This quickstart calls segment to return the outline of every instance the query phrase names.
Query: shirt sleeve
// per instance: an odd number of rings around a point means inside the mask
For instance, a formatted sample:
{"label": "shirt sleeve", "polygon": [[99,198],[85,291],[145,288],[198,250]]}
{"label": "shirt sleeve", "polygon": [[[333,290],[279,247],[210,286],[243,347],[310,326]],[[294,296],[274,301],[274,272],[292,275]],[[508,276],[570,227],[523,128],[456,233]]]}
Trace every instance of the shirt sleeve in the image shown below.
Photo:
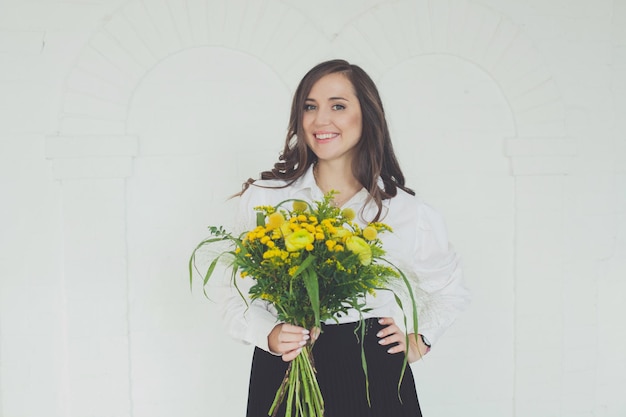
{"label": "shirt sleeve", "polygon": [[418,333],[423,335],[433,346],[444,332],[450,327],[461,312],[466,309],[470,301],[470,294],[464,283],[461,259],[448,240],[448,234],[443,217],[428,205],[424,204],[418,208],[417,235],[412,268],[416,275],[417,284],[416,293],[418,313]]}
{"label": "shirt sleeve", "polygon": [[[268,336],[272,329],[279,323],[276,313],[271,304],[261,300],[251,300],[248,296],[250,287],[254,284],[254,279],[250,277],[242,278],[238,276],[232,276],[232,269],[227,265],[222,265],[220,273],[216,275],[217,281],[212,289],[213,293],[218,293],[217,298],[223,324],[231,337],[236,340],[247,344],[251,344],[271,353],[268,344]],[[257,190],[251,187],[239,198],[239,202],[234,229],[237,234],[254,228],[256,221],[254,207],[262,204],[259,198]],[[236,286],[232,281],[236,279]]]}

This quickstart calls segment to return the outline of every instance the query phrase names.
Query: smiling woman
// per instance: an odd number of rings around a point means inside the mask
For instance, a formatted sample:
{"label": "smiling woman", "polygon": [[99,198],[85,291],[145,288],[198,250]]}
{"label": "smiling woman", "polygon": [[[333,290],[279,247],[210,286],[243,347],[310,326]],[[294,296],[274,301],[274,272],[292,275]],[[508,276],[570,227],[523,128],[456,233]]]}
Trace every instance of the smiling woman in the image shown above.
{"label": "smiling woman", "polygon": [[[404,176],[394,153],[380,97],[373,81],[361,68],[342,60],[322,62],[309,71],[300,82],[293,99],[288,132],[282,154],[272,170],[262,172],[259,180],[249,179],[240,194],[238,222],[242,230],[252,230],[257,222],[254,208],[273,206],[282,201],[296,199],[313,204],[332,190],[338,192],[334,204],[357,213],[355,221],[361,231],[385,222],[394,232],[380,238],[389,260],[406,274],[414,291],[422,295],[418,302],[419,328],[395,324],[403,318],[403,312],[392,293],[383,288],[356,301],[361,308],[351,308],[322,322],[321,335],[317,330],[279,321],[275,306],[266,300],[251,299],[248,306],[236,292],[223,301],[224,318],[231,335],[237,339],[255,346],[249,388],[248,417],[266,417],[289,363],[303,353],[303,346],[313,342],[312,351],[321,392],[325,401],[325,416],[358,417],[417,416],[421,413],[411,369],[403,367],[404,361],[414,362],[425,355],[468,303],[469,297],[463,282],[459,258],[448,241],[444,221],[438,213],[414,195],[413,191],[405,185]],[[284,405],[272,415],[310,416],[297,410],[287,410]],[[349,236],[345,236],[345,246],[355,246]],[[362,341],[357,336],[356,329],[364,329]],[[362,351],[367,365],[367,376],[362,361]]]}

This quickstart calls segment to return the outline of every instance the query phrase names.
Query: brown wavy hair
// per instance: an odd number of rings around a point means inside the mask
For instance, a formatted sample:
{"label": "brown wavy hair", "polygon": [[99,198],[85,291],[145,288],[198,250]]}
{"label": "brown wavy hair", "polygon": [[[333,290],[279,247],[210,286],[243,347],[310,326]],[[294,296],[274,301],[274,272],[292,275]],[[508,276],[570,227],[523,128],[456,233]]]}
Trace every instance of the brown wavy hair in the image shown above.
{"label": "brown wavy hair", "polygon": [[[273,168],[260,174],[262,180],[283,180],[288,183],[280,188],[287,187],[306,173],[310,166],[316,162],[317,158],[306,143],[302,122],[306,99],[315,83],[326,75],[337,73],[345,75],[352,85],[360,104],[362,115],[362,135],[357,145],[352,167],[354,176],[368,192],[379,209],[373,221],[379,220],[382,210],[382,201],[396,196],[399,188],[414,196],[414,191],[405,186],[405,179],[394,152],[381,99],[376,85],[363,69],[344,60],[330,60],[316,65],[303,77],[294,94],[284,148]],[[243,185],[242,193],[256,181],[250,178]],[[378,178],[382,178],[383,188],[378,185]]]}

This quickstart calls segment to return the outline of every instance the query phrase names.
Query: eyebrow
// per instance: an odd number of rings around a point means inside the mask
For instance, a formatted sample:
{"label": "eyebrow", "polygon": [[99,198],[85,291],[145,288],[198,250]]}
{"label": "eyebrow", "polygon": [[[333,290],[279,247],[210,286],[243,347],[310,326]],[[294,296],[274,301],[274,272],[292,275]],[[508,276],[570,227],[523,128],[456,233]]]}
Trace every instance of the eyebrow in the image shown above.
{"label": "eyebrow", "polygon": [[[328,98],[328,101],[339,100],[348,101],[349,103],[349,100],[343,97],[332,97]],[[306,98],[305,101],[316,101],[315,99],[311,98]]]}

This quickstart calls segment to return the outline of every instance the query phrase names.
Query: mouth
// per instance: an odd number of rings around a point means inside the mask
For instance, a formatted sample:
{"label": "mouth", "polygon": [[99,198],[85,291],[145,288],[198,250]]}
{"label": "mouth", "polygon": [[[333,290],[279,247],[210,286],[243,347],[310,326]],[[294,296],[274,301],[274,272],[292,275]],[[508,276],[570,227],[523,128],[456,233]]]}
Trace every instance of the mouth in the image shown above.
{"label": "mouth", "polygon": [[326,132],[317,132],[313,135],[317,141],[327,141],[333,139],[339,135],[338,133]]}

